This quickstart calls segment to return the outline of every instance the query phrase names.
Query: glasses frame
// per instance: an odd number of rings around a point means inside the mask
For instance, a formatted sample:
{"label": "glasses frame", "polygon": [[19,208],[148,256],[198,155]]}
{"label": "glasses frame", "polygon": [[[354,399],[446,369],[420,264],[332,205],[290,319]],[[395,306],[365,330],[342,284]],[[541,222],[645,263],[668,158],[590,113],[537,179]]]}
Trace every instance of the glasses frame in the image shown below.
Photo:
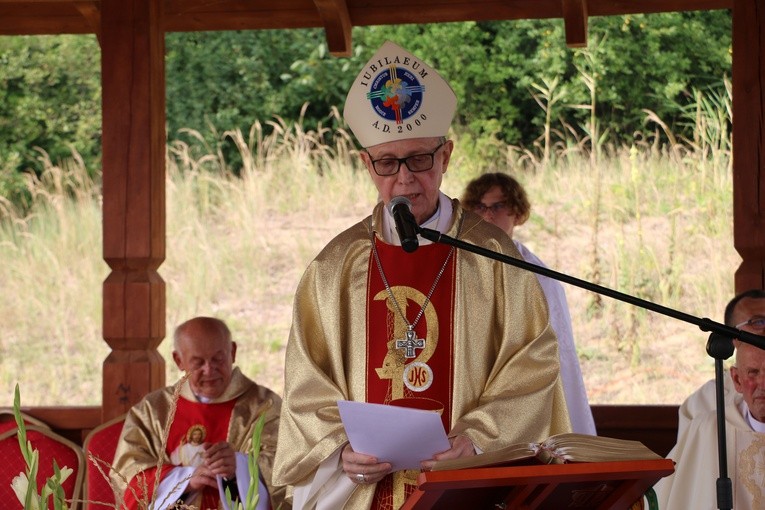
{"label": "glasses frame", "polygon": [[[425,172],[431,170],[434,165],[434,155],[446,144],[446,140],[438,145],[432,152],[413,154],[403,158],[387,157],[380,158],[375,160],[371,158],[371,153],[370,156],[370,161],[376,174],[383,177],[387,177],[395,175],[399,173],[402,164],[404,164],[410,172],[415,173]],[[415,170],[412,169],[407,162],[410,158],[422,157],[423,156],[430,156],[430,164],[427,168]],[[397,161],[396,171],[392,173],[380,173],[377,168],[376,164],[381,161]]]}
{"label": "glasses frame", "polygon": [[737,329],[741,329],[741,327],[748,326],[753,324],[753,322],[762,322],[762,326],[759,327],[753,326],[753,328],[761,331],[765,331],[765,317],[760,316],[756,316],[749,319],[734,326]]}
{"label": "glasses frame", "polygon": [[497,214],[503,210],[508,210],[509,212],[510,207],[507,200],[503,200],[494,203],[488,206],[479,201],[475,206],[472,207],[472,210],[478,214],[481,215],[491,212],[494,214]]}

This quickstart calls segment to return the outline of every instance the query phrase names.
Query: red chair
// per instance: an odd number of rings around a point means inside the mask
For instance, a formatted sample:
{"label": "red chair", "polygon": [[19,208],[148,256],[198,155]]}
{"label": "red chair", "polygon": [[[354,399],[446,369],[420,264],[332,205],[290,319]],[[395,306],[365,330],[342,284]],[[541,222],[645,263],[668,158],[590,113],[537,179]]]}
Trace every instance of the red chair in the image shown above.
{"label": "red chair", "polygon": [[114,459],[114,455],[123,426],[125,414],[106,422],[95,428],[87,434],[84,440],[83,447],[86,458],[86,468],[84,498],[84,508],[90,510],[114,510],[116,498],[109,480],[110,469]]}
{"label": "red chair", "polygon": [[[26,425],[27,439],[38,452],[39,458],[39,464],[36,482],[39,490],[45,483],[46,479],[54,475],[53,464],[54,458],[59,468],[68,467],[74,471],[62,485],[68,505],[72,510],[79,507],[77,501],[81,493],[85,463],[83,451],[78,445],[46,428],[35,425]],[[4,510],[23,509],[23,504],[19,502],[11,486],[11,480],[20,474],[26,472],[26,463],[21,452],[16,428],[0,433],[0,499]]]}

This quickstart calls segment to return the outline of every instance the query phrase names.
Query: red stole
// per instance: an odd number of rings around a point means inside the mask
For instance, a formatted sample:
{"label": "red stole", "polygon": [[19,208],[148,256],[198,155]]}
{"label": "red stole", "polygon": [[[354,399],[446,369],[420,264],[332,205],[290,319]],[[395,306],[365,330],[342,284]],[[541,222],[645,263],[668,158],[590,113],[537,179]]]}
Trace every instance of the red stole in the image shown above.
{"label": "red stole", "polygon": [[[227,440],[231,415],[236,399],[221,403],[207,404],[190,401],[180,397],[178,401],[176,411],[169,432],[165,453],[172,459],[172,465],[197,465],[202,462],[200,448],[196,447],[197,443],[215,443]],[[157,473],[156,468],[151,468],[140,473],[131,480],[125,494],[125,506],[130,510],[139,508],[138,501],[147,502],[152,499]],[[203,491],[202,510],[217,509],[219,505],[218,489],[207,488]],[[173,466],[164,464],[158,477],[162,479]],[[137,502],[135,495],[139,495]]]}
{"label": "red stole", "polygon": [[[415,252],[407,253],[399,246],[388,245],[375,239],[382,270],[398,305],[410,325],[417,321],[414,329],[415,335],[407,342],[407,326],[387,290],[373,254],[370,255],[367,288],[367,350],[366,401],[374,403],[391,404],[439,411],[446,431],[450,430],[451,402],[453,383],[453,325],[456,258],[450,247],[439,244],[421,245]],[[407,471],[390,475],[377,484],[373,509],[396,509],[414,489],[416,471]],[[443,267],[443,272],[429,300],[427,298]],[[397,341],[402,342],[404,346],[397,348]],[[426,301],[424,312],[417,318]]]}

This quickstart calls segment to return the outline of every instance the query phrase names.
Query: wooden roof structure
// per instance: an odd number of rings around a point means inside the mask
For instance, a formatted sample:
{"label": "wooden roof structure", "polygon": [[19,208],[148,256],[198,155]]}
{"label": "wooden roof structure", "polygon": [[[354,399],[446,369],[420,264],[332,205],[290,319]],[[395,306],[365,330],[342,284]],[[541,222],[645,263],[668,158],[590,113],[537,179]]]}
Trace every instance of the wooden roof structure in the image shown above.
{"label": "wooden roof structure", "polygon": [[[155,4],[156,12],[162,14],[156,21],[164,32],[313,28],[324,28],[330,51],[336,56],[351,55],[351,27],[358,26],[467,21],[560,18],[565,19],[567,40],[570,45],[582,45],[586,42],[587,17],[645,13],[726,9],[732,8],[734,0],[388,0],[384,3],[365,0],[160,0],[141,2],[125,1],[127,9]],[[109,0],[0,0],[0,34],[6,35],[71,33],[75,34],[98,33],[102,30],[102,14],[111,9]]]}
{"label": "wooden roof structure", "polygon": [[563,18],[567,42],[571,47],[586,46],[588,17],[595,16],[722,9],[733,10],[733,152],[734,244],[743,261],[734,276],[736,289],[765,288],[765,231],[762,224],[765,205],[765,13],[760,0],[389,0],[382,2],[355,0],[0,0],[0,35],[63,34],[97,34],[102,53],[103,257],[111,270],[103,284],[103,338],[112,350],[103,364],[102,407],[89,411],[91,422],[97,413],[102,423],[125,412],[146,393],[165,385],[165,363],[157,349],[165,337],[165,285],[158,271],[165,258],[165,96],[164,33],[178,31],[323,28],[330,51],[337,56],[350,55],[352,26],[439,22]]}

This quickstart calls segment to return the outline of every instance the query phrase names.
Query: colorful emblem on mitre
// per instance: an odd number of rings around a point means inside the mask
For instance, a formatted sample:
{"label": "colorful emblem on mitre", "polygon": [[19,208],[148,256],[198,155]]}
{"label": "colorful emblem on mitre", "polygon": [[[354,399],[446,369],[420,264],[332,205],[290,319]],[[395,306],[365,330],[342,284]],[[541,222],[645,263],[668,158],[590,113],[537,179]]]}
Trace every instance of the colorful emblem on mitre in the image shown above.
{"label": "colorful emblem on mitre", "polygon": [[346,99],[343,116],[361,145],[366,148],[383,143],[406,139],[447,136],[456,108],[456,96],[447,82],[431,67],[418,58],[388,40],[367,63],[355,79]]}

